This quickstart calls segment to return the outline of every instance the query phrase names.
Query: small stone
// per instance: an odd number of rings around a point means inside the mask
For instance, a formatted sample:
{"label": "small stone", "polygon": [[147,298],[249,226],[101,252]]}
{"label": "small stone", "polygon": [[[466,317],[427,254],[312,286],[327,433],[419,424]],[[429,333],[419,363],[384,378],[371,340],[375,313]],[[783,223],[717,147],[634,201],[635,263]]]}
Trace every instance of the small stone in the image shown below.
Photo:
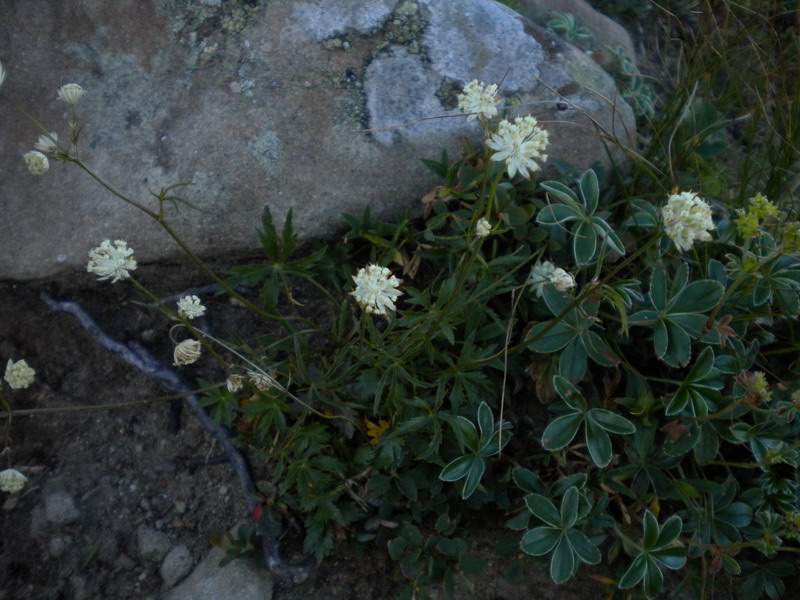
{"label": "small stone", "polygon": [[118,563],[120,567],[126,570],[131,570],[136,566],[136,562],[129,556],[123,552],[121,552],[118,558]]}
{"label": "small stone", "polygon": [[172,546],[170,539],[165,533],[156,530],[142,525],[137,531],[137,538],[139,553],[143,559],[153,561],[161,561],[169,551]]}
{"label": "small stone", "polygon": [[192,567],[192,558],[188,549],[185,545],[181,545],[174,548],[167,554],[161,566],[160,572],[163,579],[168,586],[174,586],[190,572]]}
{"label": "small stone", "polygon": [[45,512],[46,518],[50,523],[65,524],[71,523],[79,519],[80,513],[72,495],[66,492],[57,492],[49,495],[45,499]]}
{"label": "small stone", "polygon": [[183,514],[187,509],[187,505],[185,502],[181,501],[176,501],[174,505],[175,511],[179,514]]}
{"label": "small stone", "polygon": [[62,536],[57,536],[52,538],[49,543],[49,551],[50,555],[54,558],[58,558],[63,554],[69,544],[70,539],[66,537]]}

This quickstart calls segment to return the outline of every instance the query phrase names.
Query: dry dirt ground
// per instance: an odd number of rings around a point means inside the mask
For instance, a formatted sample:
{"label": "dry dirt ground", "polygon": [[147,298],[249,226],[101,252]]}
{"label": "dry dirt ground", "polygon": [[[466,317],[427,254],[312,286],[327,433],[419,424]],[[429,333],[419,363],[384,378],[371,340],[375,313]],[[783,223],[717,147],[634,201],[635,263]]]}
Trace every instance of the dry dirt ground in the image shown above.
{"label": "dry dirt ground", "polygon": [[[227,530],[247,517],[247,509],[234,474],[228,463],[193,467],[193,462],[222,454],[218,445],[183,406],[178,432],[172,432],[170,403],[162,402],[129,408],[15,417],[11,422],[9,452],[2,457],[2,469],[12,465],[30,478],[20,495],[2,494],[0,545],[0,600],[112,599],[159,599],[168,591],[159,571],[160,563],[142,558],[136,533],[142,525],[168,534],[173,545],[186,544],[196,565],[211,549],[209,534],[214,530]],[[168,340],[169,321],[163,315],[135,303],[143,298],[125,282],[111,285],[82,272],[61,281],[34,284],[0,283],[0,360],[24,358],[36,371],[36,382],[26,390],[11,390],[7,395],[13,409],[66,408],[135,402],[170,393],[93,341],[72,315],[52,312],[39,298],[42,290],[59,299],[79,302],[105,332],[124,342],[138,340],[163,362],[171,363],[172,344]],[[345,548],[325,561],[307,583],[295,587],[276,582],[275,600],[375,600],[394,598],[401,588],[394,577],[396,568],[379,547],[367,555],[357,555]],[[457,597],[484,600],[531,598],[569,600],[601,597],[604,587],[585,573],[567,586],[552,586],[545,569],[532,566],[512,585],[503,576],[509,560],[494,551],[503,534],[476,526],[475,550],[487,558],[488,570],[476,583],[474,595],[463,589]],[[190,266],[163,266],[137,269],[139,279],[162,298],[206,282],[186,274]],[[246,311],[221,298],[205,298],[215,331],[223,335],[228,331],[258,333]],[[74,499],[78,513],[62,525],[47,518],[46,500],[55,501],[63,491]],[[191,385],[194,377],[223,378],[209,361],[182,370]],[[482,521],[502,523],[502,515],[487,515]]]}

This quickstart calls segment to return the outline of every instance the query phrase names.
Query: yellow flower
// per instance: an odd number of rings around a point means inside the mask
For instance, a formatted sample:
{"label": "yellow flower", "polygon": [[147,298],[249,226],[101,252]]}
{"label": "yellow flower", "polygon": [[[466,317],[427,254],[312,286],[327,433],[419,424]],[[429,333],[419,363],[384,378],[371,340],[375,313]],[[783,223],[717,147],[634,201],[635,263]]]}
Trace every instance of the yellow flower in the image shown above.
{"label": "yellow flower", "polygon": [[381,437],[390,427],[390,422],[379,418],[378,425],[366,418],[365,417],[363,420],[366,428],[368,437],[373,438],[369,442],[370,445],[375,445],[379,442]]}

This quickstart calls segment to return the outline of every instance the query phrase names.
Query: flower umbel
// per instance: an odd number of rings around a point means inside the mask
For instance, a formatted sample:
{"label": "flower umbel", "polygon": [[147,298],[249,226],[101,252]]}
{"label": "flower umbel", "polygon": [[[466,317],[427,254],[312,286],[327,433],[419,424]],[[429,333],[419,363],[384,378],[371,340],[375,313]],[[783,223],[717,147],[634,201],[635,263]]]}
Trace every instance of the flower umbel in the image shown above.
{"label": "flower umbel", "polygon": [[189,339],[181,342],[174,348],[174,366],[181,366],[191,364],[197,361],[201,355],[201,343],[196,340]]}
{"label": "flower umbel", "polygon": [[388,268],[370,264],[364,268],[360,269],[356,275],[352,277],[358,287],[351,293],[362,308],[368,313],[386,315],[389,310],[395,310],[394,300],[403,293],[396,289],[402,281],[392,275]]}
{"label": "flower umbel", "polygon": [[491,135],[490,139],[486,142],[487,146],[497,151],[490,159],[494,161],[505,161],[509,176],[513,177],[518,172],[524,177],[529,178],[530,174],[539,170],[542,166],[533,159],[540,159],[542,163],[548,159],[547,155],[543,153],[548,143],[548,133],[538,126],[537,120],[532,115],[521,118],[516,118],[513,123],[505,119],[499,123],[497,132]]}
{"label": "flower umbel", "polygon": [[0,491],[12,493],[18,492],[23,488],[26,481],[27,481],[27,477],[15,469],[7,469],[0,472]]}
{"label": "flower umbel", "polygon": [[102,280],[111,278],[112,283],[129,278],[130,272],[138,266],[133,256],[134,251],[128,247],[125,241],[117,240],[112,244],[110,240],[105,240],[96,248],[89,252],[90,261],[87,266],[87,272],[94,273]]}
{"label": "flower umbel", "polygon": [[673,241],[678,249],[682,251],[690,250],[695,240],[708,241],[712,239],[709,231],[715,228],[712,218],[712,212],[710,206],[693,192],[685,192],[678,194],[674,194],[669,196],[666,206],[661,209],[666,233]]}
{"label": "flower umbel", "polygon": [[9,358],[6,368],[4,379],[12,389],[19,389],[26,388],[34,381],[35,375],[35,370],[29,367],[24,359],[16,362]]}
{"label": "flower umbel", "polygon": [[38,151],[30,151],[23,156],[24,160],[29,171],[35,175],[43,175],[49,168],[49,161],[45,155]]}
{"label": "flower umbel", "polygon": [[244,379],[241,375],[235,374],[231,374],[226,380],[226,389],[231,393],[236,393],[242,388]]}
{"label": "flower umbel", "polygon": [[191,319],[202,316],[206,311],[206,307],[203,305],[198,297],[194,295],[191,295],[180,298],[177,303],[178,311],[179,315],[186,317],[187,319]]}
{"label": "flower umbel", "polygon": [[551,283],[555,286],[557,290],[563,292],[576,286],[575,278],[569,273],[548,261],[544,261],[536,264],[532,269],[526,283],[530,286],[536,295],[541,298],[546,284]]}
{"label": "flower umbel", "polygon": [[479,117],[491,118],[498,113],[496,105],[502,100],[496,97],[498,87],[495,83],[488,86],[474,79],[473,81],[465,85],[462,94],[458,94],[458,106],[464,113],[468,114],[467,121],[472,121]]}
{"label": "flower umbel", "polygon": [[80,101],[85,92],[80,85],[73,83],[69,83],[57,89],[58,99],[74,106]]}
{"label": "flower umbel", "polygon": [[480,238],[484,238],[488,236],[491,232],[491,225],[487,219],[481,217],[476,224],[475,229],[475,235]]}

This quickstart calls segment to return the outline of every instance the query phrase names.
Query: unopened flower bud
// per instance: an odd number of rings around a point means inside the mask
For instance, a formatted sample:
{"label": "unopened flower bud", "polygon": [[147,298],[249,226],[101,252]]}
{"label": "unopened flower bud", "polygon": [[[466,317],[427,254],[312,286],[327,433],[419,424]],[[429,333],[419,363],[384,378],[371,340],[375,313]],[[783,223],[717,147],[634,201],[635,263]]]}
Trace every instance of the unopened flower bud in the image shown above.
{"label": "unopened flower bud", "polygon": [[226,381],[226,386],[227,390],[231,393],[235,393],[239,391],[242,387],[243,383],[243,376],[234,374],[229,376]]}
{"label": "unopened flower bud", "polygon": [[195,363],[201,355],[201,349],[202,347],[199,341],[195,340],[184,340],[177,345],[174,350],[174,366],[180,366]]}
{"label": "unopened flower bud", "polygon": [[73,106],[77,104],[85,93],[83,89],[80,85],[74,83],[70,83],[63,86],[58,89],[58,99],[63,101]]}

